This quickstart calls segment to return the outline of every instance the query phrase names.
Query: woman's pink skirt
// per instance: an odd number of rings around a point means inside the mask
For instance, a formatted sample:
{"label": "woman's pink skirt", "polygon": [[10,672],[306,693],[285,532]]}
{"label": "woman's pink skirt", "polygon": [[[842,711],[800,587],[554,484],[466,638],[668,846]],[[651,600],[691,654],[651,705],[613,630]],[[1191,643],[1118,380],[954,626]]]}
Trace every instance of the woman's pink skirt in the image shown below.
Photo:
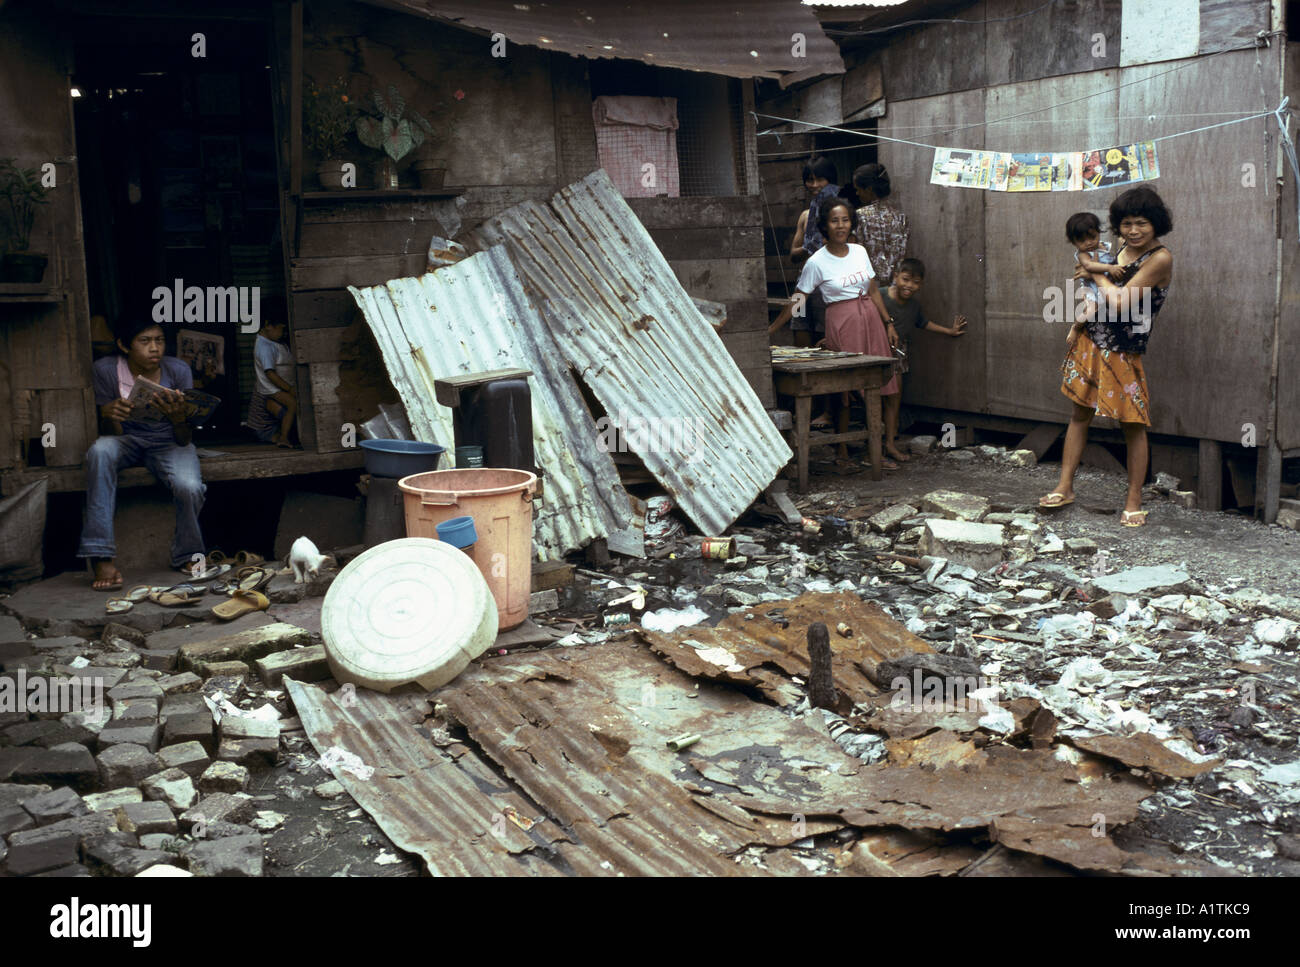
{"label": "woman's pink skirt", "polygon": [[[875,306],[867,296],[829,303],[826,310],[826,347],[837,351],[893,358],[893,354],[882,318]],[[898,375],[893,375],[881,388],[881,396],[893,395],[900,391]]]}

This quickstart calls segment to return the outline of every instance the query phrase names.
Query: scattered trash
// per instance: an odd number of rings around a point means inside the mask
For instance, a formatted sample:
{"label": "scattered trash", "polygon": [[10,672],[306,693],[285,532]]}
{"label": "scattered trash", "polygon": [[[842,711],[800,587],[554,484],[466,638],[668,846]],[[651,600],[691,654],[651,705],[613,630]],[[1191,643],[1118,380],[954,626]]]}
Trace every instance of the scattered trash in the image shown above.
{"label": "scattered trash", "polygon": [[651,612],[647,612],[641,616],[640,623],[644,629],[667,634],[675,631],[680,628],[697,624],[702,621],[708,619],[709,615],[695,605],[679,610],[664,608]]}
{"label": "scattered trash", "polygon": [[680,751],[685,749],[699,741],[701,737],[699,734],[687,733],[666,741],[667,748],[672,751]]}
{"label": "scattered trash", "polygon": [[335,746],[328,749],[321,757],[318,762],[320,767],[338,777],[340,772],[346,772],[363,781],[369,780],[375,772],[374,768],[364,764],[358,756],[340,747]]}

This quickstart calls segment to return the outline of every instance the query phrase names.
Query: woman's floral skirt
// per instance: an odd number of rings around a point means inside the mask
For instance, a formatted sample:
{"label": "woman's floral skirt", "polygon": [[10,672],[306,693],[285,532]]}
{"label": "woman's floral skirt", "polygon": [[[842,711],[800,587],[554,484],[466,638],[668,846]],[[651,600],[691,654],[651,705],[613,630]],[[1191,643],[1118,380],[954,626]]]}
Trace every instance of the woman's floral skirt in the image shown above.
{"label": "woman's floral skirt", "polygon": [[1061,390],[1072,402],[1095,410],[1098,415],[1119,421],[1150,425],[1148,388],[1140,356],[1099,349],[1085,334],[1080,334],[1062,365],[1063,381]]}

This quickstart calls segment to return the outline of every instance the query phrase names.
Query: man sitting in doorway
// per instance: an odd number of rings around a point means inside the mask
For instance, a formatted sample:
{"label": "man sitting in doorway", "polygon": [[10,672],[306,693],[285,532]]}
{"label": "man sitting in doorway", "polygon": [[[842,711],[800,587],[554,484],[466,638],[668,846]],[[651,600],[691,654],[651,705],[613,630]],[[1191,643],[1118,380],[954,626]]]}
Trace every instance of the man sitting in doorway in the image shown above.
{"label": "man sitting in doorway", "polygon": [[[94,362],[92,381],[100,418],[100,435],[86,454],[87,500],[86,518],[77,556],[91,558],[95,569],[93,588],[106,591],[123,587],[123,576],[115,564],[114,519],[118,470],[142,464],[173,492],[177,522],[170,553],[171,564],[181,571],[191,564],[194,554],[203,555],[205,548],[198,521],[207,487],[202,483],[198,455],[191,441],[192,430],[185,418],[186,406],[182,391],[192,388],[191,368],[179,359],[164,355],[165,339],[163,328],[151,320],[147,311],[125,313],[118,324],[116,345],[120,353]],[[138,377],[149,379],[170,391],[153,403],[165,421],[131,421],[131,407],[127,400]]]}

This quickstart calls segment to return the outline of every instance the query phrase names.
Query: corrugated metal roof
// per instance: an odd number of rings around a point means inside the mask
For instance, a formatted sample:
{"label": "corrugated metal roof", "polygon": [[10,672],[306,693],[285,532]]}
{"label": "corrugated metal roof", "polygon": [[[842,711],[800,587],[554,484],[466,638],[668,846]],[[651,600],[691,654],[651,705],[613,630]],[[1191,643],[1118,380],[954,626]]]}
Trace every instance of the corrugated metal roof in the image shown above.
{"label": "corrugated metal roof", "polygon": [[611,455],[594,446],[575,446],[575,441],[594,438],[593,421],[548,329],[524,293],[524,287],[504,248],[496,247],[418,278],[406,278],[363,289],[349,287],[378,342],[389,374],[402,399],[417,438],[450,446],[453,439],[452,410],[435,402],[432,379],[515,366],[533,370],[530,379],[535,460],[544,473],[544,497],[535,504],[535,544],[541,560],[554,559],[599,537],[609,537],[611,548],[639,556],[643,551],[640,533]]}
{"label": "corrugated metal roof", "polygon": [[[823,33],[812,10],[800,6],[797,0],[659,0],[655,3],[578,0],[550,0],[546,2],[511,0],[366,0],[378,6],[504,35],[510,42],[592,58],[634,59],[662,67],[696,70],[736,77],[778,77],[782,74],[814,68],[825,75],[845,72],[837,47]],[[797,32],[807,39],[798,57],[792,37]]]}
{"label": "corrugated metal roof", "polygon": [[602,169],[559,191],[546,206],[526,201],[485,222],[472,236],[478,243],[505,243],[567,362],[591,390],[611,417],[663,421],[660,426],[691,427],[696,445],[690,450],[649,440],[627,442],[682,509],[705,534],[720,534],[740,516],[790,459],[792,453],[712,326],[703,319],[648,233]]}

